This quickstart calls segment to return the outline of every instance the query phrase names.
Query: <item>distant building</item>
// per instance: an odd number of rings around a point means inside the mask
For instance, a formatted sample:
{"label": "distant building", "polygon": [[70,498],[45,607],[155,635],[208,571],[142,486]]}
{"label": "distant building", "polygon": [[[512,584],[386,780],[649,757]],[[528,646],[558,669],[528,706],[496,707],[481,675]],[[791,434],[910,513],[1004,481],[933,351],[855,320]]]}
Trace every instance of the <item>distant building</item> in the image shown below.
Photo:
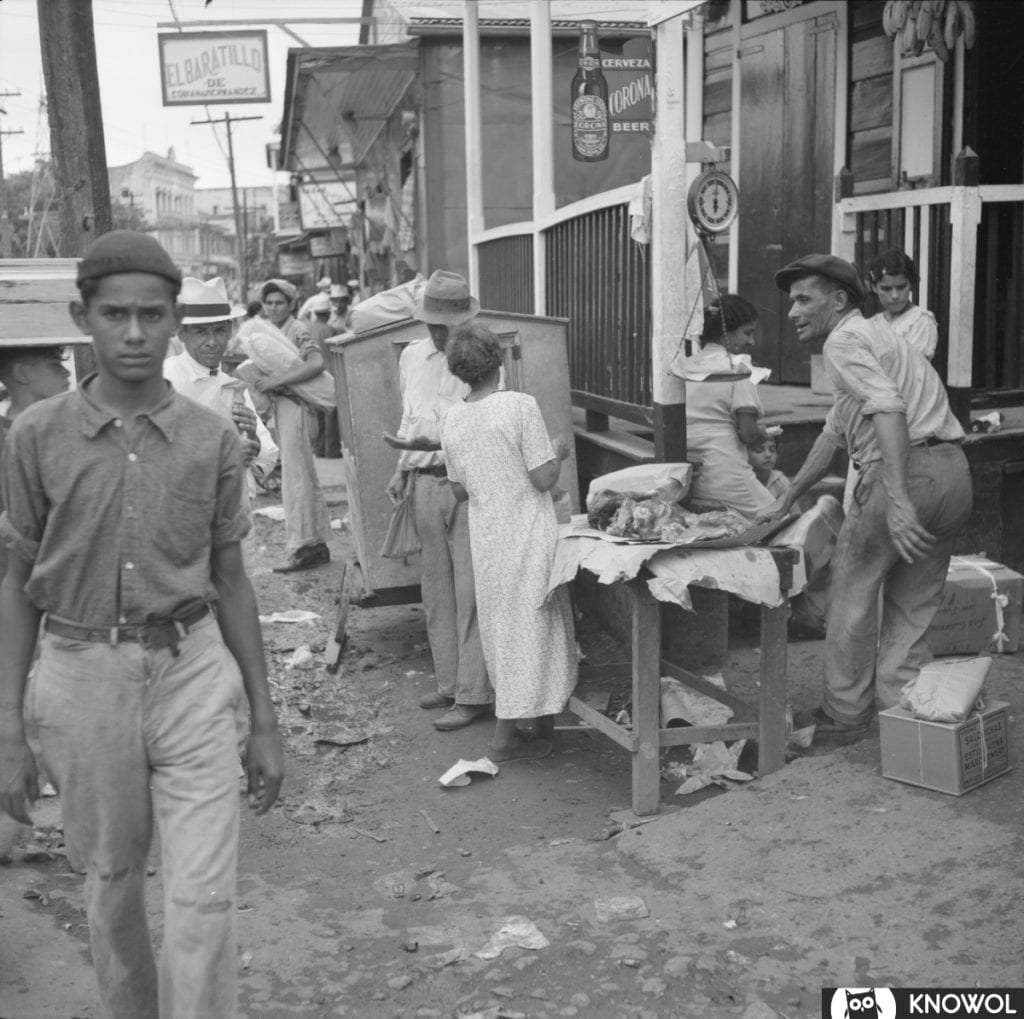
{"label": "distant building", "polygon": [[[228,213],[226,223],[220,216],[205,213],[205,200],[197,205],[196,176],[190,167],[177,161],[172,146],[165,157],[148,151],[132,163],[108,168],[111,198],[141,211],[154,236],[168,252],[184,274],[204,278],[218,274],[230,282],[237,278],[235,233],[230,211],[230,190],[226,206]],[[219,194],[224,189],[206,189]]]}

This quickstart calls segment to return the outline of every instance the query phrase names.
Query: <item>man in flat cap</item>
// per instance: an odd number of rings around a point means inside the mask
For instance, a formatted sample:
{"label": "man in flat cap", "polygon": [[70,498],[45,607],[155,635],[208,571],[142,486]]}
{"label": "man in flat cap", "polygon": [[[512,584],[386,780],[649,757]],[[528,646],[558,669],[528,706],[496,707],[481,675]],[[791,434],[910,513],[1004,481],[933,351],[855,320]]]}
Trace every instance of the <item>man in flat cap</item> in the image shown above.
{"label": "man in flat cap", "polygon": [[[798,498],[827,473],[836,450],[845,448],[858,475],[833,559],[826,629],[823,705],[796,718],[798,725],[816,724],[816,742],[845,744],[865,736],[878,704],[885,708],[898,704],[902,687],[931,659],[926,637],[943,589],[955,537],[972,513],[972,487],[967,461],[960,447],[965,433],[951,412],[941,380],[926,358],[906,344],[894,342],[859,312],[866,293],[854,266],[836,256],[816,254],[797,260],[776,273],[777,286],[792,300],[789,316],[801,344],[824,338],[824,366],[835,396],[823,429],[788,491],[773,509],[785,513]],[[877,610],[882,593],[881,621]]]}
{"label": "man in flat cap", "polygon": [[[95,240],[77,267],[79,298],[70,305],[74,322],[91,338],[98,368],[74,391],[40,401],[18,415],[8,436],[1,478],[6,509],[0,520],[0,535],[12,554],[0,588],[0,809],[26,825],[39,786],[35,759],[25,739],[22,709],[27,675],[42,622],[39,656],[34,675],[34,712],[47,765],[59,792],[69,855],[83,865],[92,954],[104,1011],[108,1016],[234,1016],[236,1007],[236,871],[239,813],[236,711],[243,694],[249,701],[251,731],[244,752],[250,806],[263,814],[275,803],[283,776],[283,757],[270,695],[255,598],[242,564],[239,542],[248,528],[242,505],[244,470],[235,425],[174,392],[161,375],[167,345],[179,322],[180,273],[162,247],[149,235],[117,230]],[[143,899],[154,818],[161,836],[165,919],[158,976]]]}
{"label": "man in flat cap", "polygon": [[440,420],[447,408],[467,396],[470,388],[449,372],[446,350],[451,330],[477,316],[480,304],[471,296],[468,283],[461,275],[440,270],[433,273],[416,304],[414,317],[426,325],[429,336],[409,344],[400,355],[399,370],[404,412],[397,436],[384,435],[386,443],[403,451],[386,493],[393,502],[398,500],[411,482],[416,526],[421,545],[422,590],[437,689],[422,696],[420,706],[426,709],[447,708],[434,724],[440,731],[458,730],[493,711],[494,693],[485,666],[477,618],[475,584],[469,538],[468,503],[455,501],[440,444]]}
{"label": "man in flat cap", "polygon": [[285,519],[287,561],[273,568],[274,572],[287,573],[323,565],[331,561],[328,546],[329,520],[324,497],[315,466],[313,447],[318,430],[316,412],[287,390],[289,386],[313,378],[325,369],[324,359],[306,324],[297,320],[293,313],[298,294],[294,285],[283,279],[272,279],[262,284],[261,293],[265,315],[296,347],[302,362],[282,375],[257,379],[256,388],[272,397],[281,456],[281,493]]}

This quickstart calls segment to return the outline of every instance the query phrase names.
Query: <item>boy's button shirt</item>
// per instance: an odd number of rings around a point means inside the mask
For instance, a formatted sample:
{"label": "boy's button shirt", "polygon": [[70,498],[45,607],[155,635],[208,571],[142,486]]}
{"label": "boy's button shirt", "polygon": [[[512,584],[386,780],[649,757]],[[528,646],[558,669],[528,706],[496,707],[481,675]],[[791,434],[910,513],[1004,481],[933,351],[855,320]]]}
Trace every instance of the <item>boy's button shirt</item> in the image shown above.
{"label": "boy's button shirt", "polygon": [[210,550],[241,540],[250,527],[243,505],[244,475],[237,429],[209,410],[167,389],[166,399],[153,411],[138,415],[131,441],[124,421],[96,404],[90,394],[95,375],[74,391],[37,403],[17,417],[7,438],[2,474],[2,493],[6,510],[0,520],[0,537],[13,553],[33,566],[25,593],[39,609],[82,624],[101,627],[142,623],[150,614],[165,615],[186,602],[217,597],[210,576]]}

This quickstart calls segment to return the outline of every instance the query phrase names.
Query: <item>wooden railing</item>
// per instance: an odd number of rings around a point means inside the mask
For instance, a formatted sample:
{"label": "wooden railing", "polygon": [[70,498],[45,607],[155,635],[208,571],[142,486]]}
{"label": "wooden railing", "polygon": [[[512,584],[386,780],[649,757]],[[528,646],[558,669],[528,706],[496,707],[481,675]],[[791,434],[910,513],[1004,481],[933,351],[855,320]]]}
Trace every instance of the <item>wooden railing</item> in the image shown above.
{"label": "wooden railing", "polygon": [[[878,251],[898,246],[912,256],[922,276],[916,302],[932,311],[939,323],[939,344],[934,362],[950,389],[1016,392],[1024,388],[1024,361],[1021,338],[1024,327],[1024,185],[981,185],[966,183],[945,187],[839,198],[832,251],[864,269]],[[976,156],[961,156],[957,161],[958,180],[970,180],[977,173],[970,168]]]}
{"label": "wooden railing", "polygon": [[533,315],[535,308],[533,246],[533,238],[531,232],[496,237],[478,245],[477,252],[479,271],[479,298],[484,308]]}
{"label": "wooden railing", "polygon": [[[480,299],[487,308],[568,318],[570,380],[574,404],[599,414],[615,416],[646,424],[651,418],[651,290],[649,249],[630,238],[628,202],[633,188],[620,188],[566,207],[540,221],[509,226],[485,232],[476,244]],[[543,275],[539,278],[533,261],[538,247],[543,253]],[[541,288],[542,299],[537,301],[536,288]]]}

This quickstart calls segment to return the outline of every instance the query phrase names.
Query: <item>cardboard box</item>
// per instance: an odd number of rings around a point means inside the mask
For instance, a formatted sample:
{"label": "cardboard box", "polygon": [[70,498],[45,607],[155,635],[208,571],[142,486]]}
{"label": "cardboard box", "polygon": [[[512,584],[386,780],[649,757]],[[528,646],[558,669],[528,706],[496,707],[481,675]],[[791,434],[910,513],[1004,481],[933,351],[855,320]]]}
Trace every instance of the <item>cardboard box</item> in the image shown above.
{"label": "cardboard box", "polygon": [[1009,771],[1009,707],[1006,703],[993,701],[981,712],[960,723],[946,724],[917,719],[904,709],[897,707],[879,713],[882,772],[884,777],[958,796]]}
{"label": "cardboard box", "polygon": [[[928,633],[929,646],[934,655],[996,653],[1013,653],[1019,649],[1021,638],[1022,601],[1024,597],[1024,577],[1004,566],[978,555],[972,556],[954,556],[951,561],[941,602]],[[1005,640],[1000,646],[995,636],[999,631],[997,623],[997,607],[994,595],[1000,599]]]}

